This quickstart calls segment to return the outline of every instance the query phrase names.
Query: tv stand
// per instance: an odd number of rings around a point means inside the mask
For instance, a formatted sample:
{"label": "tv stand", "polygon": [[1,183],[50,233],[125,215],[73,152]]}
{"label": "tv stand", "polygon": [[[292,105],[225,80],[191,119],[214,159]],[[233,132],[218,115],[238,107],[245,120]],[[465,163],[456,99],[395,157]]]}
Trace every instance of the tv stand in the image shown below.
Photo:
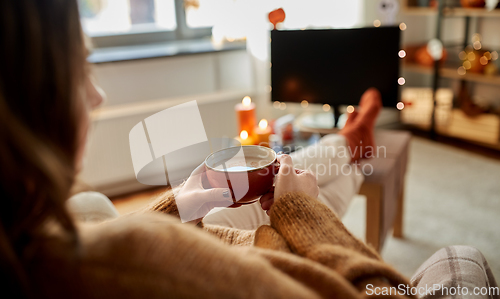
{"label": "tv stand", "polygon": [[341,114],[340,113],[339,105],[334,105],[330,107],[332,107],[332,111],[334,115],[334,124],[333,128],[335,129],[336,127],[338,130],[338,126],[340,117]]}

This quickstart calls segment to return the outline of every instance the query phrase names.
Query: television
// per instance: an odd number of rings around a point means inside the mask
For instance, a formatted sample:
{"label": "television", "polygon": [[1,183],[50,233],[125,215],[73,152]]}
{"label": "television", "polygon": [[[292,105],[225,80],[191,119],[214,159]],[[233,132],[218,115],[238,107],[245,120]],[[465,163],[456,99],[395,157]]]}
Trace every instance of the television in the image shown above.
{"label": "television", "polygon": [[301,103],[304,99],[309,103],[315,103],[328,104],[333,107],[336,120],[338,119],[338,106],[343,105],[357,105],[364,91],[371,87],[377,88],[381,94],[384,107],[396,107],[398,99],[398,86],[399,72],[400,30],[398,26],[382,27],[343,29],[306,30],[271,30],[271,95],[272,101]]}

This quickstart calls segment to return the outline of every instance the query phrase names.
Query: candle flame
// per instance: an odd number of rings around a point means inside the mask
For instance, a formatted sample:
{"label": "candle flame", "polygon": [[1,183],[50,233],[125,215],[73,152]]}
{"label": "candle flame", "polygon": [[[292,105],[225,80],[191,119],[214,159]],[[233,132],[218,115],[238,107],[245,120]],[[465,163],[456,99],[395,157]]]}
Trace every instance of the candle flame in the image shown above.
{"label": "candle flame", "polygon": [[251,98],[249,96],[245,96],[242,101],[242,104],[245,106],[249,106],[251,103]]}
{"label": "candle flame", "polygon": [[266,129],[268,126],[268,121],[266,119],[262,119],[259,123],[259,127],[262,129]]}
{"label": "candle flame", "polygon": [[243,140],[246,140],[248,137],[248,132],[246,130],[242,130],[240,134],[240,138]]}

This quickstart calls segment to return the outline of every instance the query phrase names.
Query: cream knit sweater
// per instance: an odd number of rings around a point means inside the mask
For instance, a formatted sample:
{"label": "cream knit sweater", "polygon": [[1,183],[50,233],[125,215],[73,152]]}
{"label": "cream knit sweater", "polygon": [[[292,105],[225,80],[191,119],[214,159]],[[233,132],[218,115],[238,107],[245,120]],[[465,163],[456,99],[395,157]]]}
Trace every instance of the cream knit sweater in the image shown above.
{"label": "cream knit sweater", "polygon": [[334,298],[353,298],[372,297],[365,294],[367,284],[378,286],[396,286],[408,283],[407,279],[381,260],[378,254],[350,234],[331,210],[317,200],[300,193],[287,194],[276,200],[269,213],[272,225],[260,227],[257,231],[245,231],[214,226],[198,227],[180,222],[172,193],[168,192],[159,198],[148,209],[156,212],[137,213],[95,225],[84,225],[80,227],[80,250],[72,249],[58,234],[52,234],[38,249],[29,269],[35,292],[41,297],[56,298]]}

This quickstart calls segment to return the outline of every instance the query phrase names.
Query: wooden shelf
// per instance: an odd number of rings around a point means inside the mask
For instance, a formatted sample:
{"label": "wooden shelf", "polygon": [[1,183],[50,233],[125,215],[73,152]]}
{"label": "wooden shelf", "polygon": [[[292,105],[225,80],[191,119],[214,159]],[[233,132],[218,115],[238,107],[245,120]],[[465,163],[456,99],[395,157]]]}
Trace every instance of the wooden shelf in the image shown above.
{"label": "wooden shelf", "polygon": [[[447,67],[440,67],[440,76],[444,78],[460,80],[464,80],[473,82],[492,85],[496,85],[500,86],[500,76],[498,75],[490,76],[482,74],[473,73],[469,72],[464,75],[458,75],[457,68]],[[403,70],[430,75],[433,74],[433,68],[427,67],[412,63],[407,64],[403,64]]]}
{"label": "wooden shelf", "polygon": [[404,7],[401,11],[402,13],[406,15],[423,16],[432,16],[437,14],[437,10],[436,8],[428,7]]}
{"label": "wooden shelf", "polygon": [[489,11],[487,9],[483,8],[444,8],[443,10],[443,14],[448,17],[460,17],[464,16],[475,17],[500,17],[500,9],[496,9]]}
{"label": "wooden shelf", "polygon": [[[496,9],[489,11],[484,8],[459,8],[461,7],[453,8],[448,7],[443,9],[443,15],[447,17],[463,17],[467,16],[472,17],[500,17],[500,9]],[[437,14],[437,9],[430,7],[406,7],[401,10],[401,12],[406,15],[423,16],[433,16]]]}

